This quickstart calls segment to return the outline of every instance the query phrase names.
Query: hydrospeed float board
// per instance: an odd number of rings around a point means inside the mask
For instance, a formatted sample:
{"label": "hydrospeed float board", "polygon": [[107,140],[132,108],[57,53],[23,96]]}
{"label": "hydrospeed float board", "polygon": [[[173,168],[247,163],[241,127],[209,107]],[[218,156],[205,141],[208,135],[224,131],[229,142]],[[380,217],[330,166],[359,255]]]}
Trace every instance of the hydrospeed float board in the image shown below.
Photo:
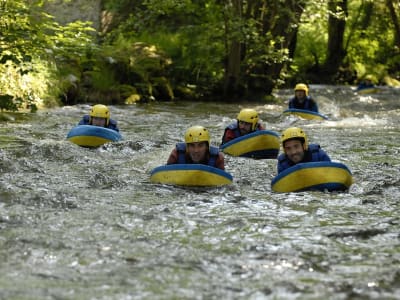
{"label": "hydrospeed float board", "polygon": [[327,120],[328,118],[328,117],[322,114],[312,111],[300,109],[288,109],[283,112],[285,114],[290,114],[295,115],[304,119],[311,120]]}
{"label": "hydrospeed float board", "polygon": [[357,88],[356,93],[360,95],[371,94],[379,92],[379,88],[375,87],[367,87],[365,88],[358,89]]}
{"label": "hydrospeed float board", "polygon": [[231,184],[233,179],[232,175],[221,169],[206,165],[200,164],[173,164],[156,167],[152,170],[150,176],[150,181],[154,183],[170,184],[184,186],[219,186]]}
{"label": "hydrospeed float board", "polygon": [[271,187],[274,192],[295,192],[308,190],[331,191],[347,191],[353,182],[352,175],[349,169],[344,164],[340,163],[323,161],[324,162],[319,162],[301,163],[293,166],[285,170],[276,176],[271,182]]}
{"label": "hydrospeed float board", "polygon": [[87,147],[98,147],[106,143],[118,141],[122,139],[122,137],[120,133],[114,130],[107,128],[97,126],[89,125],[78,125],[70,130],[66,138],[71,142],[80,146]]}
{"label": "hydrospeed float board", "polygon": [[279,152],[280,146],[280,139],[279,134],[273,131],[265,130],[259,130],[240,137],[234,139],[220,146],[221,151],[232,156],[237,156],[254,158],[259,159],[273,159],[277,158]]}

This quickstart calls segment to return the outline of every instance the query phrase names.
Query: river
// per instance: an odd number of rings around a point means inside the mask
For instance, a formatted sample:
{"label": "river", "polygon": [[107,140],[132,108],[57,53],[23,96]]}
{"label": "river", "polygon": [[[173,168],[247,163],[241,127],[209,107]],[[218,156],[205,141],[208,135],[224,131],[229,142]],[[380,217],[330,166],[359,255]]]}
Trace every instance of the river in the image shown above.
{"label": "river", "polygon": [[[400,299],[400,158],[399,154],[400,122],[400,89],[385,88],[380,93],[359,96],[348,86],[311,86],[310,93],[317,100],[320,112],[329,116],[329,121],[308,121],[282,115],[285,105],[188,103],[155,103],[125,106],[110,106],[111,117],[118,121],[123,140],[97,149],[81,148],[65,140],[67,133],[89,109],[89,104],[41,110],[34,114],[8,113],[8,121],[0,121],[0,299]],[[175,144],[183,139],[184,132],[190,125],[203,125],[209,128],[213,145],[219,145],[225,126],[235,119],[240,109],[245,106],[257,109],[266,129],[279,132],[293,125],[303,127],[311,142],[320,144],[333,160],[346,164],[352,172],[355,181],[347,193],[306,192],[294,193],[275,193],[271,191],[270,181],[276,174],[276,160],[259,160],[225,156],[226,170],[234,176],[233,185],[215,188],[187,188],[153,184],[149,180],[149,173],[155,167],[165,164],[169,154]],[[275,96],[288,100],[293,90],[279,90]]]}

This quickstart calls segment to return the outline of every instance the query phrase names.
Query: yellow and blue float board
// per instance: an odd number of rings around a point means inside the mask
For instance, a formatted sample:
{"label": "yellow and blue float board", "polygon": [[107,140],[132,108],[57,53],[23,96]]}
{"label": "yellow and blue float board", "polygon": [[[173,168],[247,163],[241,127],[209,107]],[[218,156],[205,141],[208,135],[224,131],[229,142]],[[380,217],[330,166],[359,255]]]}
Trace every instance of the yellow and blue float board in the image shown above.
{"label": "yellow and blue float board", "polygon": [[232,156],[248,157],[252,158],[261,159],[274,159],[278,157],[280,146],[280,139],[279,134],[273,131],[265,130],[259,130],[240,137],[234,139],[220,146],[221,151]]}
{"label": "yellow and blue float board", "polygon": [[364,88],[358,89],[355,91],[360,95],[371,94],[379,92],[379,88],[375,87],[368,87]]}
{"label": "yellow and blue float board", "polygon": [[271,187],[274,192],[296,192],[308,190],[331,191],[347,191],[353,182],[352,174],[346,165],[340,163],[323,161],[324,162],[319,162],[299,163],[283,171],[274,178],[271,182]]}
{"label": "yellow and blue float board", "polygon": [[168,184],[184,186],[219,186],[231,184],[233,179],[232,175],[221,169],[206,165],[200,164],[173,164],[156,167],[152,170],[150,176],[150,181],[154,183]]}
{"label": "yellow and blue float board", "polygon": [[77,145],[84,147],[98,147],[106,143],[118,141],[122,139],[122,137],[120,133],[114,130],[108,128],[96,126],[88,125],[78,125],[70,130],[66,138],[71,142]]}
{"label": "yellow and blue float board", "polygon": [[288,109],[283,112],[285,114],[291,114],[295,115],[304,119],[311,120],[327,120],[328,118],[328,117],[324,115],[313,111],[300,109]]}

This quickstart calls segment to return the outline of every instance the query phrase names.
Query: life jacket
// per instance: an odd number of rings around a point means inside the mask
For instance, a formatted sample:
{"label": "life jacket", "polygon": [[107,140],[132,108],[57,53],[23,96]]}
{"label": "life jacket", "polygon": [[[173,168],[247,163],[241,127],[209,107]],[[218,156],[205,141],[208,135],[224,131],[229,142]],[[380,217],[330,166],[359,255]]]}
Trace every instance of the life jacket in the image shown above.
{"label": "life jacket", "polygon": [[[230,130],[234,132],[235,136],[235,138],[237,138],[241,136],[239,127],[238,126],[238,122],[235,122],[226,127],[225,132],[228,130]],[[260,130],[260,126],[261,126],[258,122],[257,125],[255,129],[255,131],[256,131]]]}
{"label": "life jacket", "polygon": [[[303,106],[302,109],[307,110],[311,110],[312,107],[311,106],[310,96],[306,96],[303,104],[301,105]],[[296,108],[296,107],[295,103],[297,98],[295,97],[294,97],[290,100],[289,104],[289,108]]]}
{"label": "life jacket", "polygon": [[[186,143],[181,142],[176,144],[176,148],[178,153],[178,164],[186,164]],[[215,167],[216,167],[216,162],[219,155],[219,148],[214,146],[210,146],[209,149],[209,159],[207,164],[210,166]]]}
{"label": "life jacket", "polygon": [[[302,163],[305,162],[314,162],[321,161],[320,152],[320,145],[316,144],[310,144],[308,147],[307,153],[305,155],[306,161],[302,161]],[[287,155],[283,153],[278,158],[279,169],[283,169],[284,170],[294,165],[287,157]],[[310,159],[308,154],[308,153],[312,154]]]}
{"label": "life jacket", "polygon": [[[108,126],[105,128],[108,128],[119,132],[119,131],[116,120],[110,119],[109,122]],[[78,125],[90,125],[90,116],[85,114],[81,120]]]}
{"label": "life jacket", "polygon": [[234,133],[235,137],[236,138],[241,136],[240,131],[238,125],[238,124],[239,123],[235,122],[231,124],[225,128],[225,133],[227,130],[231,130]]}

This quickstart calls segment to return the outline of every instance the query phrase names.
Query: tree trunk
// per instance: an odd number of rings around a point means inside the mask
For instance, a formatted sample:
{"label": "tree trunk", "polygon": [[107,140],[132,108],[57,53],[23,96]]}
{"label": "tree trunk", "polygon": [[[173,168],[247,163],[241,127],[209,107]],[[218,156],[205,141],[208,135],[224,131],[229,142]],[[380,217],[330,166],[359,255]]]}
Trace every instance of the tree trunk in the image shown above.
{"label": "tree trunk", "polygon": [[[241,92],[239,88],[241,69],[241,42],[235,38],[229,38],[232,36],[236,36],[227,31],[226,33],[228,40],[226,44],[228,49],[227,62],[225,73],[224,89],[223,93],[225,97],[233,97],[238,96]],[[242,5],[241,0],[232,0],[233,10],[233,15],[237,18],[242,19]],[[230,28],[228,25],[226,28]]]}
{"label": "tree trunk", "polygon": [[329,0],[328,6],[330,14],[328,20],[328,40],[327,59],[324,65],[323,72],[324,70],[323,78],[327,81],[331,81],[333,77],[338,71],[341,64],[343,60],[346,55],[346,53],[343,47],[344,35],[345,28],[346,24],[347,10],[347,0]]}
{"label": "tree trunk", "polygon": [[[232,15],[226,23],[227,49],[227,57],[224,87],[224,95],[234,98],[258,99],[270,94],[277,85],[281,72],[291,54],[284,55],[290,46],[292,53],[295,46],[294,42],[297,32],[296,26],[299,22],[305,6],[305,0],[286,0],[282,1],[254,0],[232,0],[226,2],[226,6],[231,8]],[[242,37],[242,29],[246,32],[250,28],[254,35],[249,38],[250,33]],[[258,24],[245,28],[237,28],[238,22],[243,22],[243,27],[250,26],[246,24]]]}
{"label": "tree trunk", "polygon": [[[387,6],[389,10],[390,14],[395,30],[395,41],[397,48],[400,48],[400,26],[398,17],[395,10],[393,0],[386,0]],[[398,3],[397,6],[399,5]]]}
{"label": "tree trunk", "polygon": [[[259,60],[257,65],[249,66],[248,74],[252,74],[248,78],[248,87],[253,93],[270,94],[277,85],[280,77],[281,72],[288,60],[293,54],[296,44],[297,26],[300,22],[301,16],[305,7],[305,0],[266,1],[260,1],[254,0],[249,2],[253,4],[251,7],[249,3],[249,9],[255,21],[261,24],[260,32],[259,34],[265,38],[264,52],[258,54],[259,56],[274,57],[279,53],[281,59],[264,61]],[[281,54],[287,52],[286,58]]]}

